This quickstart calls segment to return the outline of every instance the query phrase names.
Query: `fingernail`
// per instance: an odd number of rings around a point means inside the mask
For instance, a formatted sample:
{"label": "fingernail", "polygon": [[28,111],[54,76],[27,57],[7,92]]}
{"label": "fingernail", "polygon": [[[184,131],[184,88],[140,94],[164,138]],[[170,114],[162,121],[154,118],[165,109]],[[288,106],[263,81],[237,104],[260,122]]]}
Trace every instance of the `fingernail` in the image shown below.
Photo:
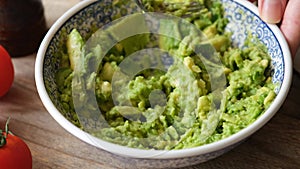
{"label": "fingernail", "polygon": [[262,0],[260,8],[260,13],[261,17],[265,22],[272,23],[279,23],[281,21],[283,14],[283,8],[282,4],[280,0]]}

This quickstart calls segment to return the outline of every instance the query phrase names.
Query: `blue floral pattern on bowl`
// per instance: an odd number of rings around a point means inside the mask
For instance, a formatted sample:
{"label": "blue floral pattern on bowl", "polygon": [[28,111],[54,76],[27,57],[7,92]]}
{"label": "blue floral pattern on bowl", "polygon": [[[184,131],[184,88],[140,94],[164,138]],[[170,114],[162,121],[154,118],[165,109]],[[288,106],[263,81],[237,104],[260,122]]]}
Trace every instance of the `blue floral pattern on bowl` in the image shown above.
{"label": "blue floral pattern on bowl", "polygon": [[[111,8],[112,4],[112,0],[104,0],[100,1],[96,1],[91,3],[83,9],[76,13],[68,20],[61,27],[56,33],[52,39],[45,54],[44,60],[43,79],[44,77],[45,86],[50,98],[58,110],[65,113],[67,117],[69,112],[65,112],[62,105],[58,101],[58,93],[54,75],[58,69],[59,65],[60,51],[66,37],[66,33],[68,33],[74,28],[78,29],[81,34],[86,38],[92,33],[94,28],[98,28],[112,21],[114,16],[121,14],[126,15],[139,10],[135,4],[129,3],[121,8]],[[232,32],[232,40],[235,46],[243,47],[243,42],[249,33],[256,35],[260,41],[265,44],[272,59],[273,82],[281,84],[284,76],[284,67],[283,52],[276,37],[266,23],[260,20],[259,16],[252,12],[250,10],[234,0],[221,0],[225,8],[225,15],[230,20],[226,30]],[[239,141],[223,149],[200,155],[176,159],[164,159],[160,160],[156,159],[134,159],[123,157],[115,157],[123,159],[122,161],[130,160],[140,168],[152,168],[181,167],[195,164],[215,158],[230,150],[243,141]],[[280,87],[275,90],[279,91]]]}
{"label": "blue floral pattern on bowl", "polygon": [[46,89],[51,99],[57,107],[59,111],[64,112],[67,117],[68,115],[68,111],[67,113],[59,102],[57,87],[55,83],[55,73],[58,69],[60,60],[62,47],[65,42],[67,34],[71,32],[75,27],[84,38],[88,38],[92,33],[100,27],[109,23],[113,20],[114,17],[120,14],[125,15],[131,14],[139,10],[137,5],[133,3],[128,3],[128,5],[120,8],[112,8],[113,5],[111,0],[104,0],[102,1],[97,1],[92,3],[72,16],[72,17],[65,22],[53,37],[51,41],[45,54],[44,63],[44,67],[43,71]]}
{"label": "blue floral pattern on bowl", "polygon": [[244,6],[233,0],[222,0],[225,10],[225,16],[229,19],[229,23],[227,26],[226,30],[233,33],[232,40],[234,45],[239,47],[243,47],[243,43],[246,38],[249,34],[253,35],[259,39],[267,48],[268,52],[272,59],[273,72],[273,76],[272,78],[273,82],[280,85],[275,89],[277,94],[283,81],[284,73],[284,67],[283,52],[276,37],[267,24],[260,19],[257,15]]}

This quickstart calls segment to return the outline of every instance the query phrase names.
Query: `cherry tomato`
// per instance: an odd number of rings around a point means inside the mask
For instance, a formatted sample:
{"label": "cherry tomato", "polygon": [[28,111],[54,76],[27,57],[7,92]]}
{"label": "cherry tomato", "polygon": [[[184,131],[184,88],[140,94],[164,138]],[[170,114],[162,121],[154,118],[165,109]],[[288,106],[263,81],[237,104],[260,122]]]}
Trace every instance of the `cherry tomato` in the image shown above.
{"label": "cherry tomato", "polygon": [[0,133],[0,168],[7,169],[32,169],[32,158],[30,150],[24,141],[20,139],[20,138],[16,136],[11,134],[7,130],[6,132],[2,132],[2,136]]}
{"label": "cherry tomato", "polygon": [[7,93],[11,87],[14,79],[14,70],[11,58],[7,51],[0,45],[0,97],[1,97]]}

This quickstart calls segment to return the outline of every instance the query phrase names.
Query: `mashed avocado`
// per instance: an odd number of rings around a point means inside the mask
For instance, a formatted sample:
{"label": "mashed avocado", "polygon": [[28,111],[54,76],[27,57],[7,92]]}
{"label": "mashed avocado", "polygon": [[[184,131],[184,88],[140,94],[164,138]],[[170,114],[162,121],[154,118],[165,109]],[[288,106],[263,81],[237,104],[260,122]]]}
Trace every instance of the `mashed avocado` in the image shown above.
{"label": "mashed avocado", "polygon": [[[99,67],[95,63],[102,50],[97,46],[88,52],[84,50],[84,40],[76,29],[69,34],[65,44],[66,51],[62,53],[60,68],[57,72],[56,78],[60,96],[59,97],[65,111],[65,116],[76,125],[85,129],[84,121],[79,121],[73,103],[72,86],[81,91],[76,98],[80,101],[80,105],[75,105],[90,111],[86,113],[87,118],[103,120],[108,124],[88,132],[107,141],[131,147],[146,149],[180,149],[198,146],[220,140],[238,132],[256,120],[269,106],[275,97],[274,88],[269,70],[270,66],[270,58],[264,46],[250,38],[245,43],[245,48],[241,49],[231,46],[230,33],[225,32],[224,29],[228,21],[224,18],[222,5],[218,1],[204,0],[200,1],[202,8],[186,19],[193,24],[205,34],[210,44],[214,46],[223,65],[217,70],[226,75],[226,84],[219,102],[214,104],[209,73],[204,65],[189,46],[194,45],[203,47],[203,39],[195,37],[194,31],[184,29],[181,24],[162,19],[160,26],[160,31],[177,30],[175,36],[181,36],[184,43],[168,37],[160,36],[156,45],[166,52],[166,58],[174,63],[160,70],[150,68],[141,71],[128,78],[114,78],[123,76],[122,71],[122,64],[126,61],[134,63],[138,66],[146,63],[138,60],[125,60],[129,55],[135,52],[154,45],[150,40],[153,35],[147,34],[142,34],[127,38],[116,45],[104,57]],[[143,0],[147,8],[154,11],[159,8],[177,16],[182,16],[188,12],[185,6],[179,8],[163,9],[165,5],[172,1],[151,1]],[[86,96],[87,92],[95,92],[97,103],[96,108]],[[103,119],[95,117],[95,110],[100,110]],[[91,67],[97,67],[96,71],[90,73]],[[75,70],[79,70],[79,78],[76,78]],[[133,71],[129,65],[125,71]]]}

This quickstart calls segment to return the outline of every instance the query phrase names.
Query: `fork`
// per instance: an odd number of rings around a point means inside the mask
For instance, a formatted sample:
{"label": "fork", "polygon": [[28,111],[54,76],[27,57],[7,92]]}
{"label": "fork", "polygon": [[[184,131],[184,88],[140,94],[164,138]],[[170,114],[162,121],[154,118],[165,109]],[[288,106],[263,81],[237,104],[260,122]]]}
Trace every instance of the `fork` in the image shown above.
{"label": "fork", "polygon": [[[203,8],[204,10],[204,5],[199,3],[199,1],[185,2],[164,2],[160,4],[157,5],[159,5],[159,9],[155,11],[152,11],[152,10],[148,8],[152,6],[146,6],[150,4],[144,4],[142,1],[144,0],[135,0],[136,4],[145,12],[156,12],[169,13],[175,15],[179,17],[187,18],[192,16],[196,13],[200,12]],[[154,0],[153,2],[155,2]]]}

